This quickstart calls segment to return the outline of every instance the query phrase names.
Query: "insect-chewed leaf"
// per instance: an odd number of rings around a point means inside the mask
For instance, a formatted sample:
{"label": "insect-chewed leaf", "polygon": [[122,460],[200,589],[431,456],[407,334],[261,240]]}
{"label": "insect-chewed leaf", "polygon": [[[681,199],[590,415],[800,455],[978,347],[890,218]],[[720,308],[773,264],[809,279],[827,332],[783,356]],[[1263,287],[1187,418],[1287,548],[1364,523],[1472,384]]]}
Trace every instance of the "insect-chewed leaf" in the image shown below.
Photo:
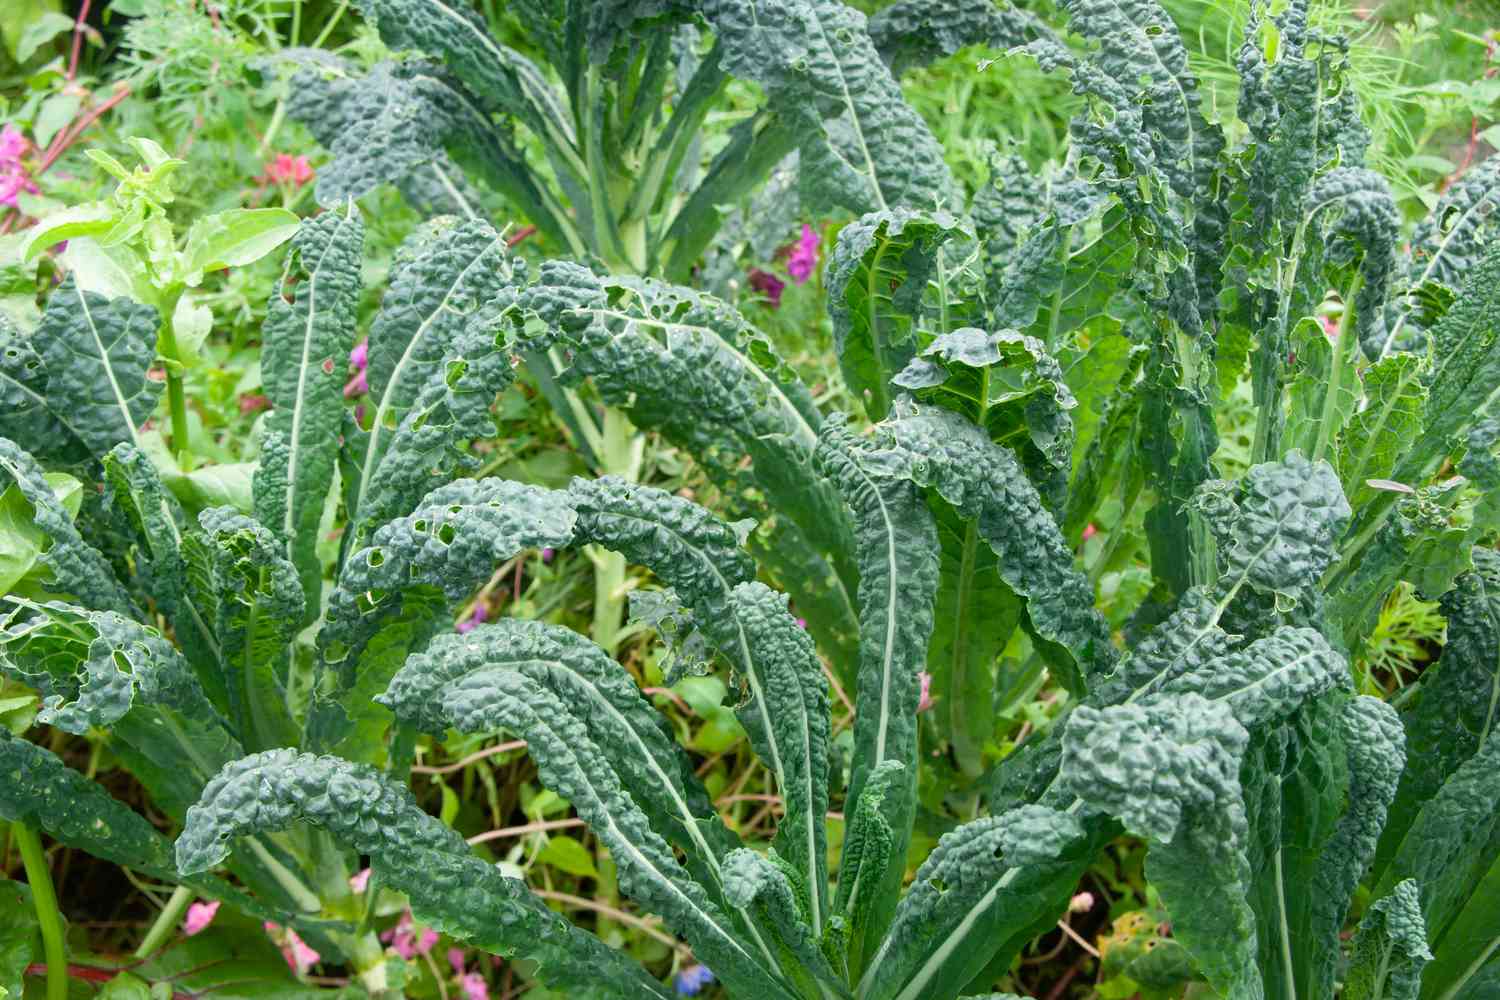
{"label": "insect-chewed leaf", "polygon": [[1419,355],[1397,354],[1383,359],[1366,369],[1362,378],[1366,405],[1355,413],[1340,437],[1338,465],[1344,490],[1354,510],[1362,509],[1375,494],[1368,480],[1390,478],[1394,473],[1397,461],[1413,443],[1422,428],[1421,422],[1427,394],[1422,382],[1426,367]]}
{"label": "insect-chewed leaf", "polygon": [[[486,222],[473,221],[453,226],[445,221],[425,227],[403,244],[391,284],[369,334],[367,376],[374,413],[368,432],[355,435],[344,499],[356,536],[409,508],[431,484],[433,470],[462,433],[489,431],[488,407],[512,377],[508,353],[497,347],[483,308],[512,277],[503,239]],[[403,510],[395,510],[397,495],[407,502]],[[478,420],[469,411],[477,406],[484,411]],[[393,468],[384,468],[388,455]]]}
{"label": "insect-chewed leaf", "polygon": [[443,710],[454,727],[465,733],[502,727],[526,740],[543,782],[572,805],[609,850],[618,872],[621,890],[652,909],[692,944],[695,952],[730,987],[757,991],[750,995],[783,998],[792,996],[758,955],[737,935],[735,922],[686,871],[623,785],[612,754],[597,743],[587,723],[561,698],[520,671],[492,667],[465,674],[444,691]]}
{"label": "insect-chewed leaf", "polygon": [[92,608],[117,612],[130,618],[135,612],[134,602],[119,582],[105,557],[83,539],[68,513],[59,501],[35,459],[13,441],[0,437],[0,469],[32,508],[35,525],[51,540],[50,547],[37,558],[52,571],[53,579],[48,588],[57,592],[72,594]]}
{"label": "insect-chewed leaf", "polygon": [[916,322],[940,248],[947,241],[968,228],[946,212],[927,214],[906,209],[870,213],[841,229],[828,265],[827,284],[835,347],[846,381],[873,421],[883,419],[891,408],[891,380],[902,371],[918,349]]}
{"label": "insect-chewed leaf", "polygon": [[263,450],[254,481],[254,502],[257,519],[280,535],[290,561],[297,567],[305,599],[304,621],[312,617],[319,606],[321,570],[316,551],[318,525],[335,475],[343,408],[342,390],[353,340],[359,291],[364,224],[351,204],[304,221],[292,243],[277,290],[271,296],[263,332],[263,386],[274,407],[267,420]]}
{"label": "insect-chewed leaf", "polygon": [[1421,911],[1419,890],[1416,881],[1408,879],[1397,884],[1390,893],[1374,902],[1367,911],[1355,936],[1349,970],[1345,979],[1343,996],[1351,1000],[1418,1000],[1423,968],[1432,959]]}
{"label": "insect-chewed leaf", "polygon": [[835,0],[796,0],[770,8],[748,7],[733,0],[711,0],[703,9],[723,51],[723,64],[729,72],[765,87],[771,108],[807,126],[800,159],[805,205],[819,209],[838,206],[860,213],[895,207],[933,209],[956,203],[955,186],[930,129],[902,97],[899,86],[876,52],[862,14]]}
{"label": "insect-chewed leaf", "polygon": [[1404,716],[1409,756],[1382,840],[1375,875],[1382,875],[1421,809],[1462,764],[1493,739],[1496,729],[1496,706],[1500,701],[1500,558],[1493,550],[1477,547],[1473,550],[1474,570],[1459,577],[1453,589],[1441,598],[1441,608],[1448,625],[1440,660],[1424,673],[1417,703]]}
{"label": "insect-chewed leaf", "polygon": [[347,663],[349,668],[382,623],[399,613],[408,592],[437,591],[450,603],[468,595],[493,572],[495,565],[528,548],[564,548],[573,541],[576,516],[572,499],[565,493],[496,478],[480,480],[459,480],[429,493],[412,513],[377,528],[370,545],[349,555],[330,599],[326,622],[318,641],[327,663]]}
{"label": "insect-chewed leaf", "polygon": [[164,386],[147,375],[155,357],[158,316],[153,308],[122,298],[109,299],[97,293],[82,290],[71,273],[52,294],[33,340],[46,370],[47,406],[98,456],[118,443],[137,440],[137,427],[153,412]]}
{"label": "insect-chewed leaf", "polygon": [[919,485],[930,488],[966,518],[977,518],[980,534],[998,556],[1000,574],[1009,587],[1024,598],[1031,628],[1042,638],[1066,650],[1050,660],[1069,689],[1082,692],[1090,677],[1104,674],[1116,659],[1106,624],[1092,606],[1092,588],[1086,577],[1073,568],[1071,552],[1012,453],[992,442],[975,424],[952,412],[926,409],[920,414],[901,414],[879,426],[879,439],[891,449],[893,462]]}
{"label": "insect-chewed leaf", "polygon": [[210,693],[222,692],[243,743],[252,750],[296,743],[298,733],[287,706],[286,692],[291,658],[290,646],[300,628],[306,602],[296,569],[284,554],[285,545],[257,521],[227,506],[203,510],[199,516],[199,531],[185,535],[183,547],[191,603],[205,616],[213,635],[214,670],[204,683]]}
{"label": "insect-chewed leaf", "polygon": [[176,849],[177,868],[185,874],[206,871],[224,860],[235,837],[280,830],[301,821],[325,828],[359,853],[368,855],[381,882],[407,894],[416,917],[427,925],[508,956],[536,961],[542,981],[571,995],[612,1000],[672,996],[637,965],[546,908],[523,884],[470,854],[462,837],[419,808],[409,791],[370,767],[284,748],[258,753],[230,763],[207,785],[202,800],[190,810]]}

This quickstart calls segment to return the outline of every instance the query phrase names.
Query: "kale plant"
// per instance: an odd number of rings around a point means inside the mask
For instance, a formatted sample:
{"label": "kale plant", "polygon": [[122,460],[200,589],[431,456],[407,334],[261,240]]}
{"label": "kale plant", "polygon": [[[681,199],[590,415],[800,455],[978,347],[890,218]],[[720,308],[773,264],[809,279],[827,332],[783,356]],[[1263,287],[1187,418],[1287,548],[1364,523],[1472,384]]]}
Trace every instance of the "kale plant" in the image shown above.
{"label": "kale plant", "polygon": [[[581,258],[526,267],[483,220],[434,222],[405,248],[369,337],[373,423],[357,424],[340,401],[341,363],[354,341],[361,221],[348,200],[302,225],[269,312],[263,362],[273,403],[250,515],[219,508],[186,518],[134,445],[154,321],[125,299],[55,297],[38,332],[9,331],[6,431],[57,464],[84,413],[96,462],[73,466],[105,492],[73,521],[26,450],[0,443],[0,462],[48,538],[3,636],[4,669],[45,693],[44,721],[75,732],[98,727],[182,832],[175,845],[38,745],[0,737],[0,817],[293,926],[344,955],[374,995],[400,989],[346,885],[359,857],[431,927],[534,965],[539,981],[576,997],[669,997],[652,973],[567,921],[419,807],[404,785],[417,734],[511,732],[611,853],[622,892],[661,917],[737,998],[940,1000],[989,991],[1028,942],[1054,925],[1088,866],[1124,832],[1147,843],[1146,876],[1171,915],[1173,945],[1211,990],[1231,1000],[1345,996],[1479,1000],[1498,973],[1495,573],[1500,279],[1491,165],[1449,190],[1402,254],[1399,219],[1381,177],[1360,165],[1367,140],[1343,71],[1343,43],[1308,29],[1305,3],[1255,7],[1241,52],[1240,136],[1207,119],[1176,28],[1152,0],[1065,0],[1081,53],[1025,18],[1026,50],[1086,97],[1066,160],[1037,172],[999,157],[990,186],[964,200],[941,178],[890,74],[972,41],[1007,41],[1020,16],[976,0],[897,3],[866,24],[836,2],[519,5],[565,92],[452,8],[427,0],[370,0],[387,41],[436,54],[335,84],[344,135],[373,122],[439,129],[421,143],[339,147],[350,172],[461,191],[443,158],[483,160],[494,188]],[[614,551],[664,585],[649,613],[730,675],[738,716],[786,807],[769,848],[747,845],[718,817],[685,752],[621,666],[589,638],[547,623],[507,619],[452,634],[452,610],[520,550],[587,544]],[[864,413],[824,415],[762,335],[724,300],[644,272],[685,280],[711,237],[693,230],[796,145],[804,192],[865,215],[843,227],[828,271],[839,364]],[[693,455],[753,531],[678,496],[606,476],[557,489],[463,476],[467,442],[493,434],[488,409],[520,358],[545,357]],[[1403,710],[1354,691],[1350,664],[1387,594],[1401,581],[1442,599],[1451,639]],[[768,101],[679,205],[673,143],[731,70],[761,82]],[[1056,721],[1008,755],[995,751],[995,703],[1046,670],[1068,694]],[[1118,631],[1095,608],[1095,586],[1145,536],[1151,588]],[[964,810],[906,882],[911,830],[955,801],[920,781],[930,750],[946,751]],[[666,120],[667,147],[642,141],[687,23],[714,33]],[[594,193],[561,214],[494,117],[503,109],[541,138],[561,187]],[[1215,416],[1241,382],[1255,401],[1249,463],[1226,476]],[[847,768],[833,751],[823,654],[855,692],[855,729]],[[604,149],[649,149],[623,201],[598,167]],[[348,522],[327,573],[316,544],[330,502]],[[31,350],[49,331],[84,359],[65,372]],[[1106,546],[1082,571],[1073,556],[1087,526],[1105,518]],[[833,872],[825,816],[841,797],[848,824]],[[942,710],[918,727],[921,671],[931,672]],[[1350,949],[1340,936],[1363,886],[1371,899]]]}

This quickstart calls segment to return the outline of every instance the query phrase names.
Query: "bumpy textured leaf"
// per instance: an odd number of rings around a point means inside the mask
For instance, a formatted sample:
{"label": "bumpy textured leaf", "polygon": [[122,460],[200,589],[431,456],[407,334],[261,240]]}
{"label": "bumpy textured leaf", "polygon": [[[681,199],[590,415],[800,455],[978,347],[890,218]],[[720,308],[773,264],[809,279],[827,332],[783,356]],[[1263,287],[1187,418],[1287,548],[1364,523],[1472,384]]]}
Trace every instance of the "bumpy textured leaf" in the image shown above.
{"label": "bumpy textured leaf", "polygon": [[1430,282],[1454,289],[1461,284],[1467,272],[1477,265],[1496,235],[1500,219],[1500,161],[1491,158],[1483,161],[1446,188],[1431,213],[1416,226],[1411,236],[1402,290],[1408,297],[1397,300],[1396,317],[1391,326],[1391,341],[1397,349],[1404,349],[1403,333],[1420,327],[1420,310],[1415,300]]}
{"label": "bumpy textured leaf", "polygon": [[221,690],[245,748],[253,750],[296,743],[297,733],[287,701],[292,642],[300,628],[306,600],[294,565],[285,557],[282,543],[258,522],[227,507],[205,509],[199,516],[199,531],[184,538],[191,601],[211,626],[218,677],[208,690]]}
{"label": "bumpy textured leaf", "polygon": [[0,990],[8,991],[0,996],[22,997],[25,972],[35,959],[44,954],[32,891],[28,884],[0,879],[0,905],[4,906],[11,919],[6,926],[0,929]]}
{"label": "bumpy textured leaf", "polygon": [[51,296],[33,341],[45,368],[48,407],[98,456],[119,442],[136,440],[138,426],[153,412],[164,385],[147,376],[155,355],[158,318],[155,309],[121,298],[113,299],[81,289],[70,274]]}
{"label": "bumpy textured leaf", "polygon": [[899,885],[905,869],[904,853],[896,850],[897,839],[904,840],[900,825],[903,814],[911,812],[911,767],[889,758],[870,771],[861,786],[860,795],[846,798],[856,803],[848,821],[840,863],[838,887],[833,906],[849,931],[844,962],[851,979],[857,980],[883,934],[870,932],[877,927],[882,933],[889,922],[888,916],[882,921],[879,915],[893,906],[896,894],[887,887],[893,884]]}
{"label": "bumpy textured leaf", "polygon": [[0,314],[0,436],[26,442],[33,453],[44,457],[76,446],[77,442],[60,415],[48,407],[49,380],[46,368],[32,338],[23,334],[8,318]]}
{"label": "bumpy textured leaf", "polygon": [[573,631],[533,621],[502,619],[465,634],[439,634],[423,651],[411,655],[378,701],[394,710],[399,720],[440,736],[451,725],[442,705],[450,687],[461,678],[479,670],[510,669],[525,675],[554,695],[589,724],[592,739],[609,750],[609,760],[658,831],[688,852],[690,868],[710,872],[708,886],[716,890],[722,881],[721,861],[740,842],[718,819],[685,754],[674,744],[659,715],[641,695],[629,675],[597,646]]}
{"label": "bumpy textured leaf", "polygon": [[765,89],[771,108],[797,122],[803,134],[801,157],[804,205],[816,211],[837,206],[859,213],[902,207],[931,210],[956,204],[953,184],[931,131],[903,99],[898,85],[876,52],[861,14],[836,0],[797,0],[753,7],[729,0],[710,0],[701,7],[722,48],[723,66],[733,75],[755,81]]}
{"label": "bumpy textured leaf", "polygon": [[503,239],[486,222],[474,221],[455,226],[441,223],[421,229],[403,244],[380,310],[369,332],[367,379],[373,416],[358,463],[359,473],[355,486],[346,492],[346,504],[351,520],[364,516],[363,501],[399,426],[437,374],[447,375],[444,363],[476,311],[498,292],[510,274]]}
{"label": "bumpy textured leaf", "polygon": [[1031,12],[1018,9],[1007,2],[998,6],[993,0],[899,0],[871,18],[867,28],[877,51],[899,78],[907,69],[919,67],[975,44],[1003,50],[1024,45],[1037,37],[1049,34],[1047,27]]}
{"label": "bumpy textured leaf", "polygon": [[841,229],[827,268],[829,311],[833,322],[834,344],[848,387],[860,398],[871,420],[883,420],[890,408],[892,392],[889,381],[910,362],[918,347],[915,324],[940,247],[962,231],[960,222],[945,213],[927,215],[907,210],[872,212]]}
{"label": "bumpy textured leaf", "polygon": [[[934,1000],[958,995],[997,955],[1006,965],[1029,939],[1053,925],[1101,839],[1081,831],[1077,819],[1067,811],[1046,808],[977,819],[944,835],[922,866],[899,906],[892,927],[861,980],[859,995],[870,1000]],[[1004,851],[1028,844],[1022,867],[1011,865]],[[1043,860],[1043,846],[1058,853]]]}
{"label": "bumpy textured leaf", "polygon": [[1454,589],[1442,597],[1441,608],[1447,622],[1447,634],[1440,660],[1423,674],[1419,700],[1404,716],[1410,755],[1382,840],[1377,875],[1390,863],[1423,806],[1432,799],[1456,770],[1492,741],[1497,726],[1500,701],[1500,557],[1491,549],[1476,548],[1473,552],[1474,570],[1457,579]]}
{"label": "bumpy textured leaf", "polygon": [[549,985],[581,997],[621,999],[643,997],[668,998],[672,995],[636,965],[545,907],[524,885],[470,854],[461,836],[420,809],[408,791],[369,767],[283,748],[252,755],[227,765],[206,788],[202,800],[192,809],[176,846],[177,868],[186,873],[205,871],[224,860],[232,839],[250,834],[281,830],[300,820],[325,828],[370,860],[380,882],[407,894],[417,918],[427,925],[507,956],[535,960],[540,978]]}
{"label": "bumpy textured leaf", "polygon": [[1405,880],[1394,887],[1390,893],[1373,903],[1362,920],[1354,940],[1352,957],[1343,995],[1350,1000],[1418,1000],[1422,969],[1432,957],[1427,945],[1426,930],[1422,917],[1417,883],[1413,880]]}
{"label": "bumpy textured leaf", "polygon": [[797,890],[774,854],[770,858],[744,848],[732,852],[725,862],[725,889],[731,905],[753,912],[770,928],[780,954],[788,958],[781,965],[798,984],[804,995],[812,995],[820,988],[834,991],[835,995],[848,996],[847,989],[824,955],[805,918]]}
{"label": "bumpy textured leaf", "polygon": [[[860,804],[865,782],[890,761],[903,765],[905,781],[884,791],[881,805],[894,857],[903,858],[915,802],[912,782],[917,762],[916,711],[920,694],[919,678],[933,626],[933,610],[938,574],[938,543],[932,517],[913,484],[882,469],[865,444],[832,419],[824,427],[815,461],[838,486],[853,512],[860,554],[861,660],[856,696],[855,747],[846,800]],[[879,901],[852,923],[851,941],[862,935],[867,942],[877,940],[894,903],[902,866],[888,866],[879,884],[889,902],[882,913]],[[849,895],[840,878],[840,896]],[[846,854],[843,868],[854,867]]]}
{"label": "bumpy textured leaf", "polygon": [[483,119],[483,113],[470,103],[473,99],[452,86],[440,67],[419,61],[379,64],[362,77],[325,79],[318,69],[305,69],[295,76],[289,88],[288,113],[308,126],[318,140],[333,154],[333,160],[318,171],[316,186],[319,203],[338,207],[350,199],[359,199],[384,183],[401,184],[436,167],[453,169],[443,150],[445,143]]}
{"label": "bumpy textured leaf", "polygon": [[[727,304],[687,289],[648,280],[597,277],[577,265],[550,261],[540,268],[540,280],[522,295],[521,313],[539,318],[543,331],[528,344],[544,348],[560,337],[577,347],[570,376],[590,376],[607,402],[625,407],[634,425],[657,430],[689,451],[730,498],[734,515],[790,521],[804,544],[790,555],[777,555],[775,546],[761,547],[769,568],[802,606],[837,612],[843,620],[819,637],[856,636],[852,534],[846,511],[835,490],[811,467],[820,417],[805,388],[795,380],[768,341]],[[838,671],[852,684],[853,650],[833,648]]]}
{"label": "bumpy textured leaf", "polygon": [[173,861],[171,844],[146,820],[110,796],[100,785],[75,771],[50,751],[11,735],[8,730],[0,726],[0,771],[7,779],[0,783],[0,820],[24,822],[42,830],[62,844],[155,878],[187,884],[205,895],[224,900],[236,909],[267,919],[286,922],[286,915],[262,904],[218,878],[204,876],[181,878]]}
{"label": "bumpy textured leaf", "polygon": [[1400,461],[1393,479],[1413,485],[1426,479],[1459,443],[1455,440],[1465,426],[1491,413],[1500,380],[1500,267],[1500,242],[1492,246],[1477,266],[1469,269],[1458,299],[1431,332],[1433,365],[1426,379],[1428,394],[1421,436]]}
{"label": "bumpy textured leaf", "polygon": [[774,775],[787,808],[777,833],[777,851],[804,873],[810,891],[810,920],[816,934],[821,935],[827,906],[826,837],[823,818],[827,810],[829,721],[827,685],[810,638],[788,612],[786,598],[753,580],[753,565],[740,549],[734,530],[696,505],[659,490],[635,486],[609,477],[597,481],[575,480],[570,489],[578,513],[576,542],[593,541],[653,570],[690,607],[705,637],[726,656],[746,688],[746,701],[735,710],[756,751]]}
{"label": "bumpy textured leaf", "polygon": [[1074,428],[1070,413],[1077,405],[1057,361],[1040,341],[1009,329],[989,333],[971,326],[938,335],[894,380],[897,385],[912,392],[917,400],[960,412],[982,427],[993,441],[1015,450],[1050,510],[1060,506],[1072,463]]}
{"label": "bumpy textured leaf", "polygon": [[254,483],[256,518],[279,535],[300,578],[307,609],[303,618],[316,614],[321,590],[321,571],[316,552],[318,524],[335,475],[343,408],[342,390],[353,340],[359,291],[364,224],[351,205],[343,210],[332,210],[305,221],[292,242],[278,288],[271,297],[263,330],[263,383],[274,408],[266,420],[264,444]]}
{"label": "bumpy textured leaf", "polygon": [[[495,397],[515,380],[509,346],[490,329],[488,306],[455,338],[395,429],[386,428],[384,452],[372,471],[368,464],[369,440],[376,436],[376,427],[367,432],[349,422],[345,431],[346,509],[358,510],[357,519],[348,530],[351,544],[364,544],[373,528],[412,509],[435,484],[480,463],[465,447],[470,439],[491,437],[496,432],[491,410]],[[357,498],[349,494],[354,488],[363,491]]]}
{"label": "bumpy textured leaf", "polygon": [[[502,561],[527,548],[564,548],[573,540],[576,515],[567,495],[502,479],[458,480],[429,493],[414,511],[377,529],[369,546],[351,554],[344,564],[336,589],[330,594],[325,624],[317,639],[326,664],[339,665],[338,690],[353,687],[358,659],[376,632],[398,618],[407,602],[416,602],[419,613],[442,615],[444,608],[432,609],[422,595],[435,592],[449,603],[468,596]],[[382,689],[389,677],[379,680]]]}
{"label": "bumpy textured leaf", "polygon": [[54,580],[49,589],[74,595],[91,608],[116,612],[133,618],[135,610],[132,600],[116,578],[107,560],[97,549],[85,542],[34,458],[15,443],[0,437],[0,468],[32,507],[36,526],[51,540],[50,548],[39,556],[39,561],[49,568]]}
{"label": "bumpy textured leaf", "polygon": [[964,517],[978,519],[979,533],[999,558],[1001,576],[1011,589],[1026,599],[1030,626],[1043,638],[1064,647],[1066,653],[1052,661],[1069,687],[1082,691],[1089,676],[1104,673],[1115,659],[1107,628],[1092,607],[1092,589],[1086,578],[1072,567],[1072,556],[1052,519],[1011,453],[995,444],[976,426],[953,412],[926,410],[917,415],[902,415],[881,425],[881,437],[893,450],[892,461],[919,485],[931,488]]}
{"label": "bumpy textured leaf", "polygon": [[558,97],[541,72],[523,55],[493,39],[482,17],[471,8],[445,0],[361,0],[360,7],[375,21],[383,41],[393,49],[416,49],[443,60],[458,77],[466,82],[490,110],[516,115],[537,134],[555,144],[571,146],[575,138]]}
{"label": "bumpy textured leaf", "polygon": [[[1366,355],[1373,359],[1382,357],[1390,347],[1390,332],[1386,326],[1385,309],[1390,281],[1396,267],[1396,246],[1400,231],[1400,218],[1384,178],[1372,171],[1355,167],[1339,167],[1318,178],[1310,187],[1303,210],[1308,218],[1321,223],[1323,238],[1310,244],[1314,259],[1324,256],[1333,265],[1345,265],[1358,255],[1358,293],[1344,307],[1354,309],[1353,332]],[[1328,211],[1335,213],[1331,223],[1321,213]]]}
{"label": "bumpy textured leaf", "polygon": [[444,694],[444,710],[449,722],[463,733],[504,728],[525,740],[544,784],[571,803],[611,852],[623,891],[657,913],[692,944],[696,954],[733,988],[753,989],[768,997],[790,996],[747,943],[736,934],[734,922],[690,876],[626,790],[611,757],[592,737],[586,719],[574,714],[564,700],[521,672],[491,668],[461,676]]}

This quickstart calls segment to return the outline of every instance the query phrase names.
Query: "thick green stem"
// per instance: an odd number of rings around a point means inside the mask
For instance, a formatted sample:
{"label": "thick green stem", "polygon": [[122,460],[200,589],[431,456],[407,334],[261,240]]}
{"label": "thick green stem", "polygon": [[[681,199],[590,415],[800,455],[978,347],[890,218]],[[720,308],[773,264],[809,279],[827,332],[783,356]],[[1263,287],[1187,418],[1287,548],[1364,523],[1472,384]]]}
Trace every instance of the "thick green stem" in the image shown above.
{"label": "thick green stem", "polygon": [[174,299],[164,311],[164,320],[158,334],[158,351],[165,360],[166,381],[171,427],[171,446],[174,454],[181,457],[188,449],[188,426],[183,377],[184,368],[181,361],[180,352],[172,325],[172,317],[176,304]]}
{"label": "thick green stem", "polygon": [[195,897],[195,891],[186,886],[178,886],[149,929],[145,937],[134,953],[135,957],[141,959],[148,958],[163,945],[175,928],[181,915]]}
{"label": "thick green stem", "polygon": [[43,942],[47,968],[47,1000],[68,1000],[68,972],[65,937],[62,916],[59,910],[50,871],[38,833],[22,822],[12,822],[13,837],[19,849],[30,888]]}
{"label": "thick green stem", "polygon": [[[613,653],[619,641],[625,600],[626,562],[622,554],[591,547],[590,557],[595,567],[595,595],[592,639],[606,651]],[[604,410],[604,431],[600,456],[603,474],[619,476],[631,482],[639,479],[644,451],[644,436],[635,433],[626,416],[613,407]]]}
{"label": "thick green stem", "polygon": [[1320,416],[1316,441],[1311,457],[1314,462],[1324,458],[1332,437],[1338,395],[1342,388],[1349,350],[1350,330],[1355,309],[1354,300],[1361,286],[1361,277],[1356,275],[1343,298],[1344,303],[1332,352],[1329,375]]}

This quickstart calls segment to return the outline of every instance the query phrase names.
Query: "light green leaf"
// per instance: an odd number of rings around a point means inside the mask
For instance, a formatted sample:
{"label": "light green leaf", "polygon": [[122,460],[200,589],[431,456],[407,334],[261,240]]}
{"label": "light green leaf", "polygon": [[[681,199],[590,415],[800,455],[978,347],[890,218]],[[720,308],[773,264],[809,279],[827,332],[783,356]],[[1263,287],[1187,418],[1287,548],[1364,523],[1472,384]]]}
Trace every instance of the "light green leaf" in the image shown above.
{"label": "light green leaf", "polygon": [[28,884],[0,879],[0,909],[10,917],[0,928],[0,997],[22,998],[23,992],[23,979],[26,968],[34,959],[42,954],[40,931],[30,888]]}
{"label": "light green leaf", "polygon": [[1431,959],[1420,907],[1418,886],[1414,880],[1405,880],[1394,887],[1390,893],[1373,903],[1361,921],[1355,937],[1349,971],[1346,977],[1343,996],[1349,1000],[1417,1000],[1423,968]]}
{"label": "light green leaf", "polygon": [[[74,26],[73,19],[59,12],[47,10],[42,12],[25,27],[15,44],[14,55],[17,63],[25,63],[30,59],[37,49],[60,34],[71,30]],[[37,144],[46,146],[39,138]]]}
{"label": "light green leaf", "polygon": [[[0,593],[9,592],[32,568],[41,554],[49,545],[48,537],[36,522],[34,510],[16,485],[12,485],[0,494]],[[70,519],[76,518],[82,499],[82,482],[64,473],[46,473],[45,478],[55,497]]]}
{"label": "light green leaf", "polygon": [[537,861],[559,869],[569,874],[586,878],[598,878],[598,873],[595,867],[593,855],[577,840],[566,836],[552,836],[547,842],[545,846],[536,856]]}
{"label": "light green leaf", "polygon": [[175,340],[178,350],[178,360],[183,364],[191,367],[199,362],[201,348],[211,331],[213,323],[213,311],[189,293],[179,298],[171,319]]}

